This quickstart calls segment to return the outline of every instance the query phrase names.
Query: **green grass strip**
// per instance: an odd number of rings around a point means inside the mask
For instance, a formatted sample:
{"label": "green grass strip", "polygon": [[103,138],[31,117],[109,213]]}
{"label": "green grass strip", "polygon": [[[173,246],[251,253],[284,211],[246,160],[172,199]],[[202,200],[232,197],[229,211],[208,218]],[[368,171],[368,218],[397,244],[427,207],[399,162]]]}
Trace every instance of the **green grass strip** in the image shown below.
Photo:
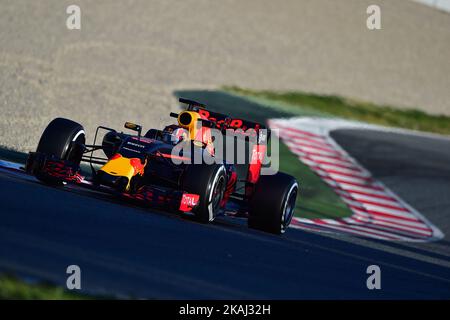
{"label": "green grass strip", "polygon": [[350,216],[352,213],[348,207],[331,188],[303,163],[299,161],[297,157],[291,152],[287,146],[281,143],[280,146],[280,171],[285,172],[293,176],[298,180],[300,187],[300,193],[296,203],[295,216],[305,218],[338,218]]}
{"label": "green grass strip", "polygon": [[238,88],[240,87],[225,87],[224,90],[228,92],[240,95],[259,99],[274,103],[278,103],[283,109],[303,115],[332,116],[392,127],[396,127],[429,132],[448,135],[450,132],[450,117],[442,115],[431,115],[421,111],[413,109],[401,109],[390,106],[380,105],[332,95],[322,95],[300,92],[286,92],[260,91]]}
{"label": "green grass strip", "polygon": [[64,288],[45,283],[29,284],[13,276],[1,275],[0,278],[0,299],[23,300],[73,300],[92,299],[88,296],[66,291]]}

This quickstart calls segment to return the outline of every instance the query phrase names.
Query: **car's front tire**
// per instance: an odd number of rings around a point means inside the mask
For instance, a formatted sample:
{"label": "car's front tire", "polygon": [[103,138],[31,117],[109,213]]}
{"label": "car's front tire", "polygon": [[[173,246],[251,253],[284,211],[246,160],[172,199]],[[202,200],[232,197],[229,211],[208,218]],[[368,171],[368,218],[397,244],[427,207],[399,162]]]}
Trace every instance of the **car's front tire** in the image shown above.
{"label": "car's front tire", "polygon": [[[36,152],[44,155],[49,158],[68,161],[75,166],[79,166],[84,149],[85,141],[85,132],[83,126],[78,123],[68,119],[62,118],[56,118],[49,123],[41,136]],[[43,182],[54,185],[61,185],[63,180],[51,177],[42,172],[35,172],[36,177]]]}

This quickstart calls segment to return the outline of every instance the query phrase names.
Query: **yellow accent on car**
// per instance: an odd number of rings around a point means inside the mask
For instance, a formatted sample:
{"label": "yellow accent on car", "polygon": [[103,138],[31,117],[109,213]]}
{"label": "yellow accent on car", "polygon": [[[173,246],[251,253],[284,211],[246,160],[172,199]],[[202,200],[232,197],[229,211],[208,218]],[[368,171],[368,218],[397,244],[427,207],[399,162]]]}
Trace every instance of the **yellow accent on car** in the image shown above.
{"label": "yellow accent on car", "polygon": [[131,159],[120,156],[121,157],[114,157],[99,169],[103,171],[108,174],[115,176],[122,176],[128,178],[128,183],[126,188],[127,192],[129,189],[131,178],[135,175],[135,171],[134,167],[130,164],[130,160]]}

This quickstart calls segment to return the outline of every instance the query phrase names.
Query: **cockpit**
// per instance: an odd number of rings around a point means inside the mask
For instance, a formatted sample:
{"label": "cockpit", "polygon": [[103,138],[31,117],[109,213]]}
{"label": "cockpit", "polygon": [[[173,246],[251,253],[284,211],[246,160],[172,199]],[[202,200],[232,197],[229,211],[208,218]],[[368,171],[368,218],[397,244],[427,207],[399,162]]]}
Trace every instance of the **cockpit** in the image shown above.
{"label": "cockpit", "polygon": [[187,141],[189,137],[189,133],[187,130],[176,125],[169,125],[162,130],[150,129],[144,136],[151,139],[158,140],[170,145],[176,145],[183,141]]}

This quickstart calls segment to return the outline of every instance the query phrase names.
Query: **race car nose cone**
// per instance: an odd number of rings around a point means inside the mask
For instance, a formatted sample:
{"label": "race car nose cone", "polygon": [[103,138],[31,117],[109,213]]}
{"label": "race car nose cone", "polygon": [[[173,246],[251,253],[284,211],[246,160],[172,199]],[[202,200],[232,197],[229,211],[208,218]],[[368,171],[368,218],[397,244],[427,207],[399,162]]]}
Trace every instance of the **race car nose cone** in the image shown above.
{"label": "race car nose cone", "polygon": [[109,174],[103,171],[98,171],[97,176],[97,181],[99,184],[111,187],[117,190],[122,192],[126,190],[125,189],[128,183],[128,179],[126,177]]}

